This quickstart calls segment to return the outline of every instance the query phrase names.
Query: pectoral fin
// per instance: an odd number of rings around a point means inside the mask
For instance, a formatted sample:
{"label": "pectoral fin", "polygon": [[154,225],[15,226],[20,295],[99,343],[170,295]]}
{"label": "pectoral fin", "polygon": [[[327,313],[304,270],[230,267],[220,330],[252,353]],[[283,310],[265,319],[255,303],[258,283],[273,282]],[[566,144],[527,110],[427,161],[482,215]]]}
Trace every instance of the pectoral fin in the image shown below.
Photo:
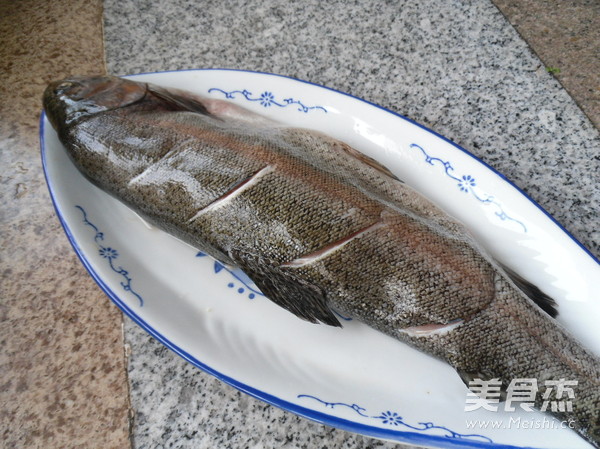
{"label": "pectoral fin", "polygon": [[[459,376],[467,388],[472,392],[485,399],[497,399],[501,402],[505,402],[507,395],[507,386],[501,383],[499,379],[491,377],[482,373],[466,371],[467,370],[456,369]],[[490,386],[483,388],[479,391],[476,386],[483,386],[483,383],[487,383],[490,382]],[[492,384],[499,388],[499,392],[491,387]],[[493,393],[495,390],[496,394]]]}
{"label": "pectoral fin", "polygon": [[272,301],[300,318],[313,323],[319,322],[336,327],[342,327],[340,323],[328,305],[325,293],[319,288],[306,282],[286,270],[281,268],[258,256],[237,253],[235,258],[239,268],[247,274],[261,291]]}

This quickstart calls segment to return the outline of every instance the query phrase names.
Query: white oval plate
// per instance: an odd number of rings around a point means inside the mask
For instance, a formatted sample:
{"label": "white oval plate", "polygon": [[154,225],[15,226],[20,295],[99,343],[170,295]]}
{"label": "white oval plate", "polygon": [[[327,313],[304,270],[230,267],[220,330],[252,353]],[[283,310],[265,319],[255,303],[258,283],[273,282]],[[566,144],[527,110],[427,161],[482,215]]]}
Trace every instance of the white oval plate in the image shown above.
{"label": "white oval plate", "polygon": [[[41,122],[42,158],[49,188],[58,215],[77,254],[96,282],[129,317],[186,360],[246,393],[294,413],[339,428],[374,437],[436,447],[504,447],[585,448],[590,446],[556,420],[537,412],[514,412],[481,410],[465,412],[466,388],[451,367],[354,321],[345,321],[342,329],[306,323],[266,300],[241,273],[233,272],[172,237],[148,226],[126,207],[86,181],[73,166],[44,115]],[[494,256],[544,289],[559,302],[561,322],[600,355],[600,334],[594,331],[600,319],[600,264],[544,211],[498,173],[455,144],[409,120],[357,98],[316,85],[276,75],[242,71],[209,69],[136,75],[130,78],[187,90],[215,99],[225,99],[286,124],[319,130],[344,141],[386,165],[392,172],[462,221]]]}

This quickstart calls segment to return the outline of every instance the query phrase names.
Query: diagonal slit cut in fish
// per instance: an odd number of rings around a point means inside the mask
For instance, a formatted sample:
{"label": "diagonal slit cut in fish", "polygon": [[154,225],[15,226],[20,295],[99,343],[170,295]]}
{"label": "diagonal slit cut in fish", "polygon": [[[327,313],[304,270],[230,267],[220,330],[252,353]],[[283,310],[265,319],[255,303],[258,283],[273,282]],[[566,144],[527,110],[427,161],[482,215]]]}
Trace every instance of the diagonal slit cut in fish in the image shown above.
{"label": "diagonal slit cut in fish", "polygon": [[202,215],[206,213],[222,206],[258,182],[259,179],[265,175],[274,171],[275,167],[271,165],[267,165],[250,176],[237,183],[230,189],[222,195],[197,212],[189,221],[190,222],[194,221]]}
{"label": "diagonal slit cut in fish", "polygon": [[399,329],[399,332],[413,336],[417,337],[422,336],[434,335],[438,335],[446,333],[454,329],[462,324],[464,320],[459,318],[451,321],[451,322],[443,324],[438,324],[434,323],[414,326],[406,327],[408,328]]}
{"label": "diagonal slit cut in fish", "polygon": [[377,222],[350,234],[337,241],[330,243],[314,252],[285,263],[280,267],[295,268],[304,266],[320,260],[335,251],[341,248],[353,240],[361,237],[366,233],[381,228],[386,224],[378,220]]}

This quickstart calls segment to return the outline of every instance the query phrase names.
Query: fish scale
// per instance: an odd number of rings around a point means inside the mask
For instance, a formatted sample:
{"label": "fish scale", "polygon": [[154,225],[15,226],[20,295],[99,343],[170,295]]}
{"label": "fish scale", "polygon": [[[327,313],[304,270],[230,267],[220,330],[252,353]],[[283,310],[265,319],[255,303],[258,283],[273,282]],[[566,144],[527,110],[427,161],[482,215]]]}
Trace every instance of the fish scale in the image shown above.
{"label": "fish scale", "polygon": [[[465,227],[395,177],[388,169],[340,141],[316,132],[288,128],[218,102],[146,84],[109,77],[71,78],[48,85],[44,97],[45,111],[76,166],[91,182],[113,195],[160,228],[220,260],[241,268],[272,301],[308,322],[340,325],[332,309],[338,310],[452,365],[464,380],[499,380],[505,390],[514,379],[535,379],[541,387],[545,381],[578,380],[572,411],[550,410],[595,447],[600,447],[600,361],[554,320],[556,304],[539,289],[499,264],[476,243]],[[558,399],[556,390],[547,397],[535,395],[536,408],[544,408],[545,401]]]}
{"label": "fish scale", "polygon": [[[373,222],[372,215],[367,212],[365,207],[360,212],[350,215],[343,213],[352,207],[357,208],[356,201],[349,203],[341,199],[329,199],[325,193],[314,188],[314,184],[309,180],[292,177],[280,172],[275,165],[274,171],[264,176],[254,185],[228,201],[223,207],[202,215],[194,223],[199,225],[198,231],[205,233],[212,229],[218,229],[215,244],[221,247],[234,247],[250,252],[257,252],[270,259],[276,264],[282,264],[317,250],[352,233]],[[255,229],[259,235],[259,239],[248,239],[245,234],[247,229]],[[304,197],[303,201],[286,201],[287,197]],[[297,212],[292,215],[288,214],[289,209]]]}
{"label": "fish scale", "polygon": [[[408,216],[387,215],[383,219],[384,226],[364,235],[348,244],[343,251],[338,251],[310,266],[302,267],[303,277],[319,279],[319,284],[329,284],[327,290],[338,287],[338,295],[330,298],[335,308],[356,316],[356,309],[363,309],[362,304],[366,304],[365,316],[360,319],[365,322],[374,302],[381,309],[388,310],[383,322],[379,321],[378,326],[390,328],[385,332],[391,334],[404,327],[415,326],[436,322],[449,323],[458,318],[466,318],[486,307],[491,301],[494,291],[489,275],[468,276],[482,269],[475,256],[456,258],[456,248],[448,248],[449,242],[430,232],[418,221]],[[401,303],[392,299],[398,296],[384,289],[391,284],[414,300]],[[430,241],[426,245],[434,247],[437,254],[435,266],[431,264],[431,251],[421,251],[426,239]],[[437,274],[419,283],[414,282],[424,272]],[[357,270],[352,268],[360,259],[367,259],[370,263]],[[333,279],[319,278],[319,273],[336,273]],[[449,273],[468,273],[460,276],[457,283]],[[370,301],[374,298],[393,298],[388,300]],[[465,245],[461,242],[452,242],[452,246]],[[446,293],[443,297],[438,294],[442,290]]]}
{"label": "fish scale", "polygon": [[[215,134],[222,125],[204,116],[186,114],[182,117],[190,136],[194,136],[199,125],[206,131],[193,142],[202,148],[201,157],[185,138],[182,143],[171,144],[168,152],[158,154],[157,158],[148,163],[147,168],[128,182],[127,191],[123,193],[130,204],[142,204],[142,213],[155,223],[165,221],[160,215],[169,210],[178,212],[177,218],[171,215],[167,221],[179,221],[180,232],[190,235],[212,236],[211,245],[225,248],[224,239],[239,246],[245,243],[234,239],[245,234],[246,229],[262,228],[263,237],[258,248],[245,248],[249,251],[258,251],[283,263],[310,252],[355,231],[372,221],[371,216],[382,207],[363,194],[361,199],[347,193],[345,202],[341,194],[347,187],[332,174],[324,179],[307,162],[284,153],[273,151],[274,144],[269,140],[270,133],[249,134],[242,129],[234,133],[235,138],[223,139]],[[274,166],[274,172],[266,176],[246,192],[234,195],[220,207],[208,213],[202,213],[203,209],[227,193],[229,189],[267,166]],[[144,129],[158,125],[164,120],[163,113],[154,117],[141,114],[141,120],[148,122]],[[266,216],[274,232],[264,232],[267,227]],[[88,130],[93,127],[94,118],[85,125]],[[133,127],[126,136],[134,135],[138,131]],[[247,216],[242,224],[234,217]],[[281,229],[288,229],[293,235],[282,234]],[[96,128],[104,127],[104,117]],[[214,236],[210,229],[219,229]],[[253,146],[244,143],[252,139]],[[247,210],[255,211],[250,217]],[[338,195],[332,196],[331,191],[336,191]],[[189,182],[182,181],[184,175]],[[292,217],[296,223],[289,223]]]}

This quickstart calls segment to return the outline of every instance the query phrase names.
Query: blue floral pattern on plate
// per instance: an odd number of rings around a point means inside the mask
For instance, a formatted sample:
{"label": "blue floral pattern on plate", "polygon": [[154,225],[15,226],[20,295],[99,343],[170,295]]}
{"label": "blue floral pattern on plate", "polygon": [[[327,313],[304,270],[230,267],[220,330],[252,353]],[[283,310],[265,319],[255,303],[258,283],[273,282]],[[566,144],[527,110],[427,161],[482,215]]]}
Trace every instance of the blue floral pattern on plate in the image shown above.
{"label": "blue floral pattern on plate", "polygon": [[379,420],[384,424],[396,427],[403,427],[417,432],[442,431],[445,437],[455,439],[467,439],[493,443],[492,439],[483,435],[475,434],[461,434],[445,427],[436,425],[430,422],[420,422],[416,425],[406,423],[401,415],[394,411],[387,410],[375,415],[369,414],[366,409],[356,404],[351,404],[340,402],[327,402],[313,395],[301,394],[297,396],[300,400],[304,398],[314,400],[320,403],[327,408],[333,409],[337,407],[345,407],[354,410],[358,415],[375,420]]}
{"label": "blue floral pattern on plate", "polygon": [[224,94],[226,99],[235,99],[237,94],[241,94],[245,99],[251,102],[260,102],[261,105],[266,108],[273,106],[284,108],[291,105],[298,105],[298,111],[306,113],[313,110],[320,110],[323,112],[327,113],[327,109],[322,106],[306,106],[300,101],[293,98],[286,98],[280,101],[278,101],[273,93],[269,91],[265,91],[257,96],[245,89],[241,90],[226,91],[219,88],[211,88],[207,91],[210,93],[217,92]]}
{"label": "blue floral pattern on plate", "polygon": [[413,142],[410,147],[420,150],[425,157],[425,162],[433,166],[437,164],[442,166],[446,175],[450,178],[457,182],[457,186],[462,192],[469,193],[480,202],[493,206],[497,209],[495,215],[503,221],[511,221],[517,224],[522,228],[523,232],[527,233],[527,228],[525,224],[519,220],[508,215],[501,204],[491,195],[478,193],[476,189],[477,184],[475,178],[470,175],[460,175],[458,176],[454,174],[454,168],[451,163],[440,158],[429,155],[424,148]]}
{"label": "blue floral pattern on plate", "polygon": [[96,225],[89,221],[87,214],[83,207],[79,205],[74,206],[82,213],[83,219],[83,223],[94,230],[95,233],[94,237],[94,241],[98,247],[98,253],[101,258],[106,259],[112,271],[122,276],[124,280],[120,282],[120,284],[126,292],[130,293],[138,299],[140,307],[144,305],[144,301],[141,295],[136,292],[132,287],[132,279],[129,275],[129,272],[120,266],[115,266],[114,261],[120,256],[116,249],[102,245],[101,243],[104,239],[104,233],[100,231]]}

